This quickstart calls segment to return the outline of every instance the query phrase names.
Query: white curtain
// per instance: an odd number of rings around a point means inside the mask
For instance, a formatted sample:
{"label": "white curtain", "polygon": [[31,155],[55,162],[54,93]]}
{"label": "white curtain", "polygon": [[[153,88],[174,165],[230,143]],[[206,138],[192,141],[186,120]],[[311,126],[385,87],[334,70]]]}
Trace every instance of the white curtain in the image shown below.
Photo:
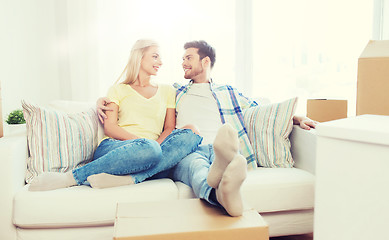
{"label": "white curtain", "polygon": [[164,64],[156,80],[166,83],[171,83],[183,80],[183,72],[181,68],[181,62],[183,51],[183,45],[187,41],[204,39],[217,48],[217,60],[214,77],[222,83],[234,83],[234,77],[235,13],[233,0],[221,1],[208,1],[204,0],[192,1],[172,0],[168,1],[150,0],[124,0],[106,1],[102,0],[92,1],[67,0],[56,2],[57,24],[58,32],[57,41],[59,52],[61,91],[61,97],[76,100],[92,100],[105,95],[108,87],[116,81],[127,62],[131,47],[138,38],[153,38],[161,44],[162,59]]}
{"label": "white curtain", "polygon": [[[167,83],[184,82],[181,64],[183,45],[186,41],[204,39],[216,48],[217,58],[212,75],[215,82],[235,85],[248,96],[269,98],[275,102],[296,95],[303,99],[322,97],[355,100],[356,68],[357,58],[372,35],[373,3],[376,7],[375,16],[380,15],[379,22],[382,39],[389,39],[389,0],[341,1],[298,0],[294,1],[284,0],[273,1],[255,0],[109,0],[0,0],[0,24],[1,80],[3,103],[3,115],[20,106],[20,99],[26,99],[43,105],[54,99],[64,99],[80,101],[95,101],[97,97],[105,95],[108,87],[116,81],[127,62],[132,44],[139,38],[153,38],[160,42],[164,64],[156,80]],[[304,102],[300,101],[299,107],[304,108]]]}

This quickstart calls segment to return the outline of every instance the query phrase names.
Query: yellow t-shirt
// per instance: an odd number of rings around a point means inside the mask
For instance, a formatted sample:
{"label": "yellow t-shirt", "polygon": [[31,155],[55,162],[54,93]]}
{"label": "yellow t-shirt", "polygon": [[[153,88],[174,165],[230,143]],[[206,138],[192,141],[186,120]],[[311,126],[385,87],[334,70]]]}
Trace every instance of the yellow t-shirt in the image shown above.
{"label": "yellow t-shirt", "polygon": [[127,131],[140,137],[155,140],[159,137],[163,130],[167,108],[175,108],[175,103],[176,91],[172,86],[164,84],[158,84],[158,88],[155,95],[148,99],[141,95],[128,84],[118,84],[111,87],[108,91],[107,97],[119,106],[118,119],[118,125]]}

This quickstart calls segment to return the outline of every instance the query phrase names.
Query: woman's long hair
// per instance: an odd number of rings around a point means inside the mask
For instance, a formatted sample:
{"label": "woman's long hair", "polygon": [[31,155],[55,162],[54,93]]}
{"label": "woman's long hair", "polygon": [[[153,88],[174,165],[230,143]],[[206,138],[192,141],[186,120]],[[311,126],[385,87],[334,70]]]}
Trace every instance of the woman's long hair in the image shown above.
{"label": "woman's long hair", "polygon": [[125,78],[122,83],[127,84],[131,84],[135,82],[138,76],[140,70],[141,62],[142,59],[147,49],[152,46],[158,46],[158,43],[156,41],[149,39],[138,39],[132,48],[130,55],[129,60],[126,66],[120,76],[116,82],[116,83],[120,81],[120,80],[123,76],[125,73]]}

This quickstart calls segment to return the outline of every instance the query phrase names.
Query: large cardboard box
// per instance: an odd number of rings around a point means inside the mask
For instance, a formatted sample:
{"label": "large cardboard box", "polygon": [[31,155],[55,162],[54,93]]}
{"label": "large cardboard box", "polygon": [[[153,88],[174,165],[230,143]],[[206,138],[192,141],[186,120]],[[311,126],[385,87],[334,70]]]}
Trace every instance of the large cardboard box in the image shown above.
{"label": "large cardboard box", "polygon": [[359,115],[365,114],[384,115],[389,115],[389,40],[379,40],[373,41],[372,39],[367,45],[358,59],[358,68],[357,93],[356,114]]}
{"label": "large cardboard box", "polygon": [[117,207],[117,212],[114,230],[114,239],[117,240],[238,240],[242,239],[247,240],[269,240],[268,227],[261,216],[255,210],[251,209],[245,210],[242,217],[230,217],[220,208],[213,206],[202,200],[198,199],[183,199],[170,201],[133,203],[119,203]]}
{"label": "large cardboard box", "polygon": [[307,102],[307,117],[316,121],[320,122],[324,122],[345,118],[347,118],[347,100],[340,100],[320,99],[308,99]]}

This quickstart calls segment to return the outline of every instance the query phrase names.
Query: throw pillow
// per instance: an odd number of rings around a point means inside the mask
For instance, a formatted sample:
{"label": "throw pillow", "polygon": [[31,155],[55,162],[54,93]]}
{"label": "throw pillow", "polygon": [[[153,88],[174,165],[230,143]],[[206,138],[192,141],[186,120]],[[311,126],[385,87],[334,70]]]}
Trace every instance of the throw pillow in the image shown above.
{"label": "throw pillow", "polygon": [[258,166],[265,167],[293,167],[294,162],[290,150],[289,134],[291,133],[293,125],[293,118],[297,102],[297,98],[293,98],[280,103],[261,105],[247,109],[244,113],[244,122],[252,146],[255,153],[255,156]]}
{"label": "throw pillow", "polygon": [[27,165],[26,182],[29,183],[34,177],[43,172],[66,172],[76,168],[78,164],[84,161],[88,161],[92,159],[94,151],[97,146],[97,130],[98,122],[95,110],[91,108],[87,111],[83,112],[67,114],[63,112],[44,108],[22,100],[22,106],[26,122],[27,134],[27,140],[29,155],[27,161]]}

